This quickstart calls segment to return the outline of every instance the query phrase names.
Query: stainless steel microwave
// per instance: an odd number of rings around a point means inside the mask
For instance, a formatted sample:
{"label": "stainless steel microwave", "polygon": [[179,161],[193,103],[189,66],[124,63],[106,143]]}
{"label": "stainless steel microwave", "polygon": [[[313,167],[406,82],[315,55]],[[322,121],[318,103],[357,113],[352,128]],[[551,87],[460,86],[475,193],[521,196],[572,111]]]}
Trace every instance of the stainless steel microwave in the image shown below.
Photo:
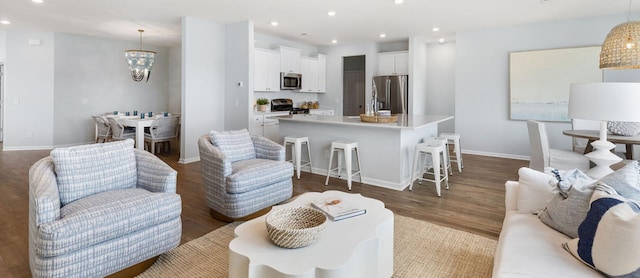
{"label": "stainless steel microwave", "polygon": [[302,75],[297,73],[289,73],[281,72],[280,75],[280,89],[283,90],[297,90],[301,89]]}

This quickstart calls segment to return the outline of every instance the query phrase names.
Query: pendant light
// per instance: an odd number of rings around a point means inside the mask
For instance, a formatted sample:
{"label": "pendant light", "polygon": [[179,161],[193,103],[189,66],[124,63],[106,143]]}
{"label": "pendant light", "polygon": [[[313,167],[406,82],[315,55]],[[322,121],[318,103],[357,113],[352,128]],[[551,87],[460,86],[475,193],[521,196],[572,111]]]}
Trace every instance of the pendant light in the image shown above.
{"label": "pendant light", "polygon": [[138,31],[140,35],[140,50],[125,50],[125,56],[131,72],[132,79],[137,82],[144,80],[148,82],[154,62],[155,62],[156,52],[147,50],[142,50],[142,34],[145,30],[139,29]]}
{"label": "pendant light", "polygon": [[600,56],[600,69],[636,69],[640,68],[640,21],[630,21],[629,17],[631,9],[631,0],[629,2],[627,22],[617,25],[610,31],[602,45]]}

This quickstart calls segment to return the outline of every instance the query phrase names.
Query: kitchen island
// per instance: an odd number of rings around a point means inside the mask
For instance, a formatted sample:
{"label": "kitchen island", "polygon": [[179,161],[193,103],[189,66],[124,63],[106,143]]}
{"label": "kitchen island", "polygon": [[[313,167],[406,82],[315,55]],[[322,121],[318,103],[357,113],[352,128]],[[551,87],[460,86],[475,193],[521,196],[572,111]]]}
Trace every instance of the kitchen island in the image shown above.
{"label": "kitchen island", "polygon": [[[281,138],[292,135],[309,137],[313,168],[314,173],[326,176],[329,160],[331,142],[335,140],[344,139],[358,142],[362,169],[362,182],[373,185],[398,190],[403,190],[409,185],[415,147],[425,137],[438,136],[438,123],[453,119],[453,116],[435,115],[398,115],[397,123],[378,123],[362,122],[359,117],[298,114],[286,116],[272,117],[279,120],[279,134]],[[304,161],[306,152],[302,151]],[[358,175],[353,179],[358,182]],[[330,179],[330,183],[335,182],[335,179]]]}

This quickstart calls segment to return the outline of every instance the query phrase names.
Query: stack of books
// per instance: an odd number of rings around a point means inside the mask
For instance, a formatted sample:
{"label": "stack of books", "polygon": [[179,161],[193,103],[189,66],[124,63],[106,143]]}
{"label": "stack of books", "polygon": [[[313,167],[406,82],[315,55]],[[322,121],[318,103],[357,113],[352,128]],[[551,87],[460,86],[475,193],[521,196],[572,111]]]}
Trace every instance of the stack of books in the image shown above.
{"label": "stack of books", "polygon": [[366,209],[360,208],[356,206],[352,203],[347,200],[340,198],[328,198],[321,200],[311,202],[311,206],[325,213],[329,219],[333,221],[337,221],[356,216],[361,215],[366,213]]}

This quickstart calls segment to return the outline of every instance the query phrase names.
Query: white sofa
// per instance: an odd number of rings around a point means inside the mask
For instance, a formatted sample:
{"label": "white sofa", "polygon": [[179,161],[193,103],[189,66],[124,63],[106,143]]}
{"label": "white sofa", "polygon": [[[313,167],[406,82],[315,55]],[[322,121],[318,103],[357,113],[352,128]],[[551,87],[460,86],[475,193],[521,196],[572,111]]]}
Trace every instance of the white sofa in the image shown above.
{"label": "white sofa", "polygon": [[603,275],[582,263],[562,248],[562,244],[570,240],[569,237],[549,227],[540,221],[537,216],[530,213],[519,213],[518,208],[518,196],[519,182],[509,181],[505,184],[506,189],[505,200],[506,212],[494,260],[493,277],[603,277]]}

